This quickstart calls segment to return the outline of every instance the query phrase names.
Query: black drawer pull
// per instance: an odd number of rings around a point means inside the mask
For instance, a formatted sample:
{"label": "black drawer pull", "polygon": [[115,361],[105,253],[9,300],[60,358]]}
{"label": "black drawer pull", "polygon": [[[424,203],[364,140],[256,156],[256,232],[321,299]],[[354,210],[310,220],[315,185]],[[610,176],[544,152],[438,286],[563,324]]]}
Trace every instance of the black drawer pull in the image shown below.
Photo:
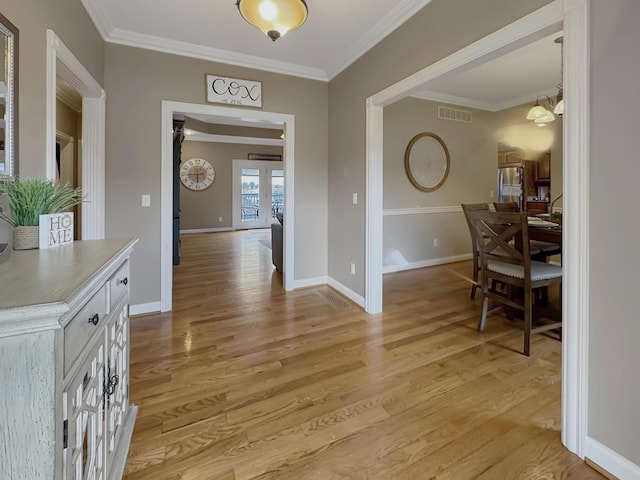
{"label": "black drawer pull", "polygon": [[88,323],[93,324],[95,327],[99,322],[99,314],[97,313],[96,312],[93,316],[88,319]]}
{"label": "black drawer pull", "polygon": [[119,280],[118,279],[118,283],[120,283],[126,286],[128,285],[128,277],[123,278],[125,279]]}

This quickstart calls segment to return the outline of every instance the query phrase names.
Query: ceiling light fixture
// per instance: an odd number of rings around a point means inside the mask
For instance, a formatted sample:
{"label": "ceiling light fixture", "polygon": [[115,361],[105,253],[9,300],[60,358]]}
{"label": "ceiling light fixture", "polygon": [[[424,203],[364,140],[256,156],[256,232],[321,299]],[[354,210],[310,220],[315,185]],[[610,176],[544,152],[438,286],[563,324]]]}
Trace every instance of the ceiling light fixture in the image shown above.
{"label": "ceiling light fixture", "polygon": [[533,120],[535,124],[542,127],[555,120],[555,115],[562,116],[564,112],[563,91],[562,70],[563,72],[563,52],[562,47],[563,41],[563,37],[559,37],[553,41],[561,45],[561,79],[558,85],[558,92],[555,103],[548,95],[541,95],[537,97],[535,105],[529,110],[526,118],[529,120]]}
{"label": "ceiling light fixture", "polygon": [[308,14],[307,6],[305,0],[237,0],[236,5],[242,17],[249,23],[260,29],[264,33],[275,42],[279,38],[285,35],[288,31],[293,30],[299,27],[306,21]]}
{"label": "ceiling light fixture", "polygon": [[555,43],[560,44],[561,54],[561,79],[558,88],[557,103],[554,109],[554,113],[561,116],[564,114],[563,88],[563,65],[564,61],[563,56],[563,38],[562,36],[556,39],[555,38]]}

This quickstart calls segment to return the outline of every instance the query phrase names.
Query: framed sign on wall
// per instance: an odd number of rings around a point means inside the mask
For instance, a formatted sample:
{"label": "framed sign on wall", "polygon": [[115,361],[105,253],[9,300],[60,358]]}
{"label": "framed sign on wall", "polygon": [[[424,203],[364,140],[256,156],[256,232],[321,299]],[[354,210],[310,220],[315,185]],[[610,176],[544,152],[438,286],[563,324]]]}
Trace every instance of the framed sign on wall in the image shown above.
{"label": "framed sign on wall", "polygon": [[262,108],[262,99],[261,82],[225,77],[214,75],[206,75],[206,101],[210,103],[216,103]]}

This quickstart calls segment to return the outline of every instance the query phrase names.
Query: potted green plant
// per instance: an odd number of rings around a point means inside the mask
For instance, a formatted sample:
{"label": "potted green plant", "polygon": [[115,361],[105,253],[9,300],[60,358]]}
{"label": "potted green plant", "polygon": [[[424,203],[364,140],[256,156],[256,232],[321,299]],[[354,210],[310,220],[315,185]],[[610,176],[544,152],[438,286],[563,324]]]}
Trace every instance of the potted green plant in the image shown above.
{"label": "potted green plant", "polygon": [[68,183],[61,185],[52,180],[32,178],[22,178],[15,181],[8,181],[0,183],[0,194],[6,194],[8,198],[9,212],[4,211],[0,213],[0,217],[13,226],[13,248],[17,250],[38,248],[39,226],[39,215],[65,212],[82,202],[82,193],[80,188],[74,189]]}

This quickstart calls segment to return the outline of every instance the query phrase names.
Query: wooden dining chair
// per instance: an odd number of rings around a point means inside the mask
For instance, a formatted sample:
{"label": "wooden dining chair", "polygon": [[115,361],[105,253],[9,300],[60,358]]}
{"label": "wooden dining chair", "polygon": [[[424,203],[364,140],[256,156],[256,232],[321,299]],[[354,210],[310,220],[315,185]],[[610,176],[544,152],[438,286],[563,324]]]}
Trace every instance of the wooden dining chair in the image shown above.
{"label": "wooden dining chair", "polygon": [[[507,213],[476,210],[468,212],[480,258],[481,282],[483,296],[481,317],[477,328],[481,332],[485,330],[487,315],[504,306],[512,307],[523,312],[524,322],[524,355],[530,355],[531,334],[552,330],[560,331],[562,322],[556,318],[551,320],[548,315],[539,319],[542,323],[534,328],[533,323],[534,308],[533,304],[534,292],[539,288],[562,284],[562,267],[531,259],[529,242],[527,217],[526,213]],[[499,282],[510,287],[504,292],[498,290],[495,285]],[[522,295],[511,294],[516,289],[522,290]],[[489,309],[489,299],[498,303]]]}
{"label": "wooden dining chair", "polygon": [[[530,243],[531,250],[530,252],[533,259],[541,261],[546,261],[547,257],[561,253],[561,245],[543,241],[532,240]],[[496,212],[521,212],[517,202],[493,202],[493,205]]]}
{"label": "wooden dining chair", "polygon": [[479,258],[479,254],[476,240],[474,236],[475,234],[469,219],[468,213],[472,211],[489,211],[489,205],[486,203],[478,203],[474,204],[461,204],[462,209],[469,228],[472,244],[473,271],[472,278],[473,281],[470,294],[471,299],[475,298],[476,289],[479,287],[478,276],[480,269]]}
{"label": "wooden dining chair", "polygon": [[494,208],[496,212],[519,212],[520,210],[519,206],[517,202],[493,202]]}

